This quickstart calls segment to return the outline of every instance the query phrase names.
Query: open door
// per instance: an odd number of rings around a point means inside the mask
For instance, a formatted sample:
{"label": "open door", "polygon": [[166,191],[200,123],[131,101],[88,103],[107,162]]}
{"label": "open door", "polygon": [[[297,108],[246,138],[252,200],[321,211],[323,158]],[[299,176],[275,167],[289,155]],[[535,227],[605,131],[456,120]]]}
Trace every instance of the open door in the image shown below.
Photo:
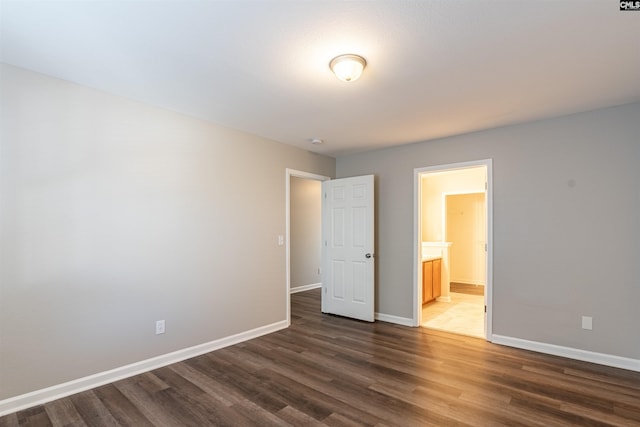
{"label": "open door", "polygon": [[364,176],[326,181],[322,182],[322,231],[323,237],[322,312],[373,322],[374,316],[374,175]]}

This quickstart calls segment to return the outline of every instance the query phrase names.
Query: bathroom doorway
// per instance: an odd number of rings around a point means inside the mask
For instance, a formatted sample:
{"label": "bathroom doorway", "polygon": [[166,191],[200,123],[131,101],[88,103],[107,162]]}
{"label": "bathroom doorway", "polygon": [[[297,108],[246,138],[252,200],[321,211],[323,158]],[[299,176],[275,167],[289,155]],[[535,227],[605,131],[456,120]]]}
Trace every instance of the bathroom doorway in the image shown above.
{"label": "bathroom doorway", "polygon": [[416,169],[416,290],[414,294],[416,298],[415,316],[417,325],[428,328],[488,339],[490,340],[491,326],[491,160]]}

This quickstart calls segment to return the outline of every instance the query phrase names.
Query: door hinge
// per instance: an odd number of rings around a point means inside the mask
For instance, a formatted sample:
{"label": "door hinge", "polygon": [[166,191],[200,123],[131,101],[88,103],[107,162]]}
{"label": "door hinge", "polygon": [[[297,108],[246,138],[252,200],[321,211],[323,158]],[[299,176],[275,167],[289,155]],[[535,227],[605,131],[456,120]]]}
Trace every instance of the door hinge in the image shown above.
{"label": "door hinge", "polygon": [[488,312],[487,311],[487,307],[485,304],[484,309],[484,313]]}
{"label": "door hinge", "polygon": [[489,183],[485,182],[485,190],[488,190],[488,184]]}
{"label": "door hinge", "polygon": [[489,244],[485,243],[484,248],[485,252],[489,251],[488,250],[488,245]]}
{"label": "door hinge", "polygon": [[327,192],[324,193],[324,198],[327,199]]}

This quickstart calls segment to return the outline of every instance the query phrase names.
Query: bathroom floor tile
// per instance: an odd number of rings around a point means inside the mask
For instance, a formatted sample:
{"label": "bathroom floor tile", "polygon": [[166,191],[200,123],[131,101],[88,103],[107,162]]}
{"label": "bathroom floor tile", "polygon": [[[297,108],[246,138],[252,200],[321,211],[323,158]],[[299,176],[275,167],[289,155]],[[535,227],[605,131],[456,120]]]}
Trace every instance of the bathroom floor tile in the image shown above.
{"label": "bathroom floor tile", "polygon": [[423,306],[422,326],[431,329],[439,330],[471,336],[484,338],[484,296],[465,294],[450,292],[451,302],[446,302],[436,301]]}

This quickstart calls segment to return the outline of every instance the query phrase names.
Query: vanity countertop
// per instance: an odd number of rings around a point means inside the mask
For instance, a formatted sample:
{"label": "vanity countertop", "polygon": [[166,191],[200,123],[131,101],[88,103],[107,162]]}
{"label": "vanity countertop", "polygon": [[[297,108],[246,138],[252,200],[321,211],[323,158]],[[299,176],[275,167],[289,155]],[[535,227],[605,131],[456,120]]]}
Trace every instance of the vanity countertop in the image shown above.
{"label": "vanity countertop", "polygon": [[422,262],[430,261],[440,259],[443,257],[439,256],[425,256],[427,257],[422,257]]}

